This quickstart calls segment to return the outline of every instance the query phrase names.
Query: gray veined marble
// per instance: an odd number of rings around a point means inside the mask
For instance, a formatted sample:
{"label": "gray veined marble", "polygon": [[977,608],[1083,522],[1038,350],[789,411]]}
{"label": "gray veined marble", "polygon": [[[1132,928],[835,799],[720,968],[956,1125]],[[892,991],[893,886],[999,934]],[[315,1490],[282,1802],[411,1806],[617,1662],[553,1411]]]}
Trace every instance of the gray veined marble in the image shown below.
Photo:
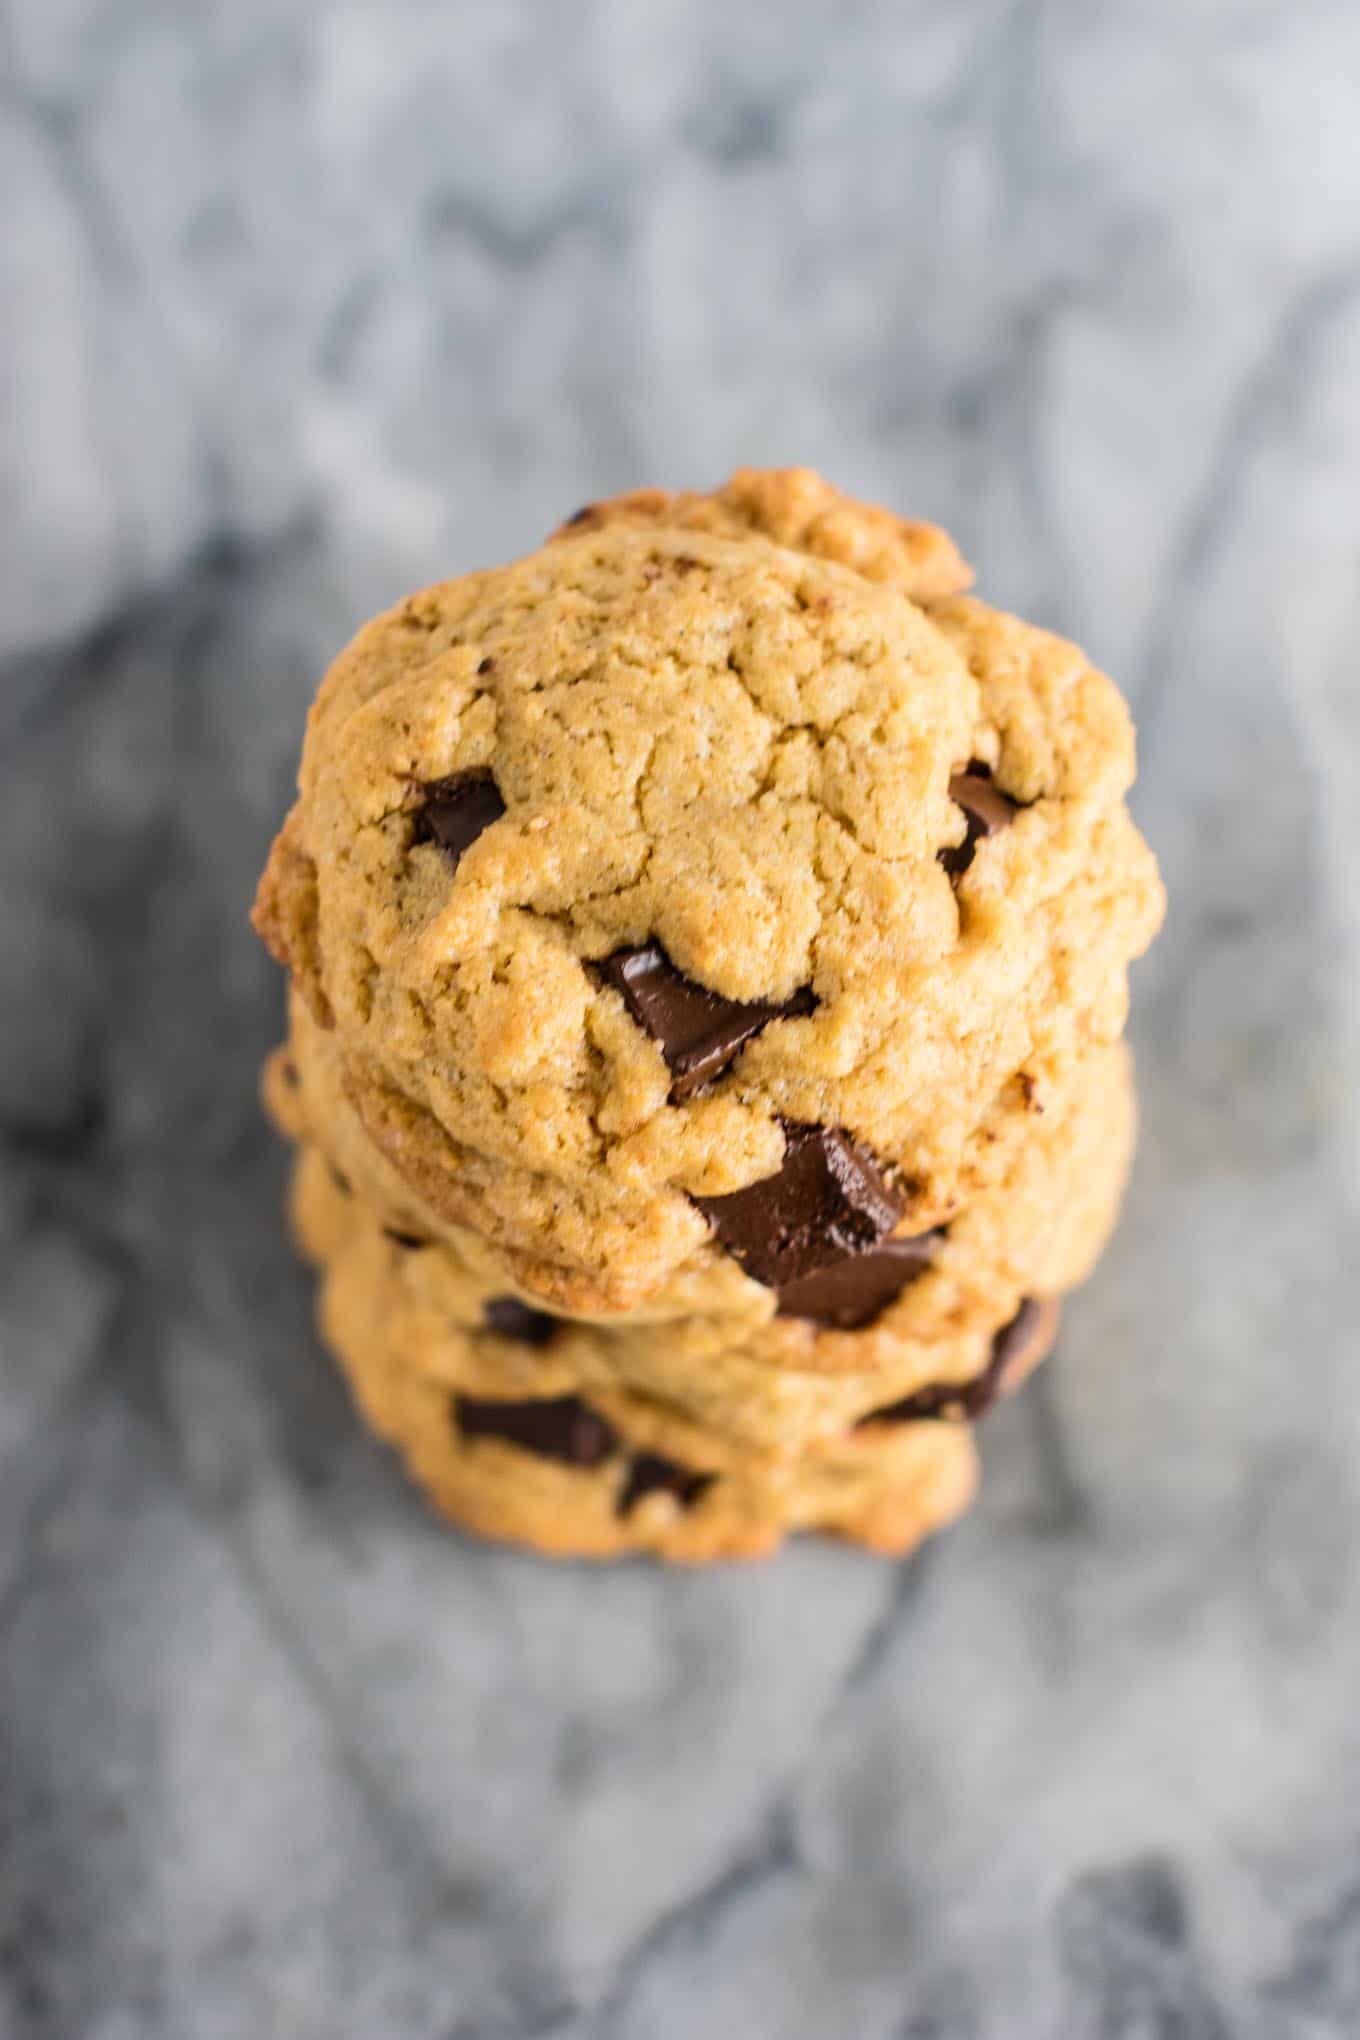
{"label": "gray veined marble", "polygon": [[[6,2040],[688,2040],[699,2032],[768,2040],[1341,2040],[1360,2032],[1360,1328],[1357,915],[1360,910],[1360,11],[1340,0],[830,0],[339,5],[330,0],[5,0],[0,7],[0,899],[0,1233],[0,2032]],[[310,1335],[308,1290],[279,1233],[282,1158],[255,1111],[255,1065],[279,1025],[280,986],[243,920],[319,667],[363,612],[422,579],[521,549],[584,496],[639,480],[705,481],[735,462],[799,459],[954,527],[992,594],[1078,635],[1130,688],[1144,731],[1139,814],[1165,860],[1174,911],[1136,986],[1145,1134],[1126,1225],[1042,1380],[986,1427],[986,1497],[961,1529],[900,1568],[811,1543],[763,1571],[555,1570],[440,1533],[356,1426]]]}

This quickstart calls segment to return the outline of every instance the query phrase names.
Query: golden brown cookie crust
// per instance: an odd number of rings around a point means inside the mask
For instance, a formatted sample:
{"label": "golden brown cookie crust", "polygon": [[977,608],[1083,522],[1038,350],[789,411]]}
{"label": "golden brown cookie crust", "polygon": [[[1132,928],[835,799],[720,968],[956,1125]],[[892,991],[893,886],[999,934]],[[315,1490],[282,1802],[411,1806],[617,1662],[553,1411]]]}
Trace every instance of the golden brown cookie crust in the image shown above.
{"label": "golden brown cookie crust", "polygon": [[664,1493],[652,1494],[621,1519],[616,1500],[627,1470],[624,1456],[599,1472],[563,1467],[487,1439],[465,1445],[450,1435],[447,1399],[431,1386],[373,1361],[343,1364],[358,1405],[372,1428],[399,1451],[411,1477],[446,1518],[480,1536],[522,1544],[551,1557],[610,1558],[643,1551],[673,1562],[696,1564],[768,1557],[791,1532],[813,1530],[840,1536],[886,1555],[901,1556],[965,1511],[976,1489],[976,1449],[963,1426],[905,1425],[877,1455],[865,1450],[796,1475],[722,1476],[691,1509]]}
{"label": "golden brown cookie crust", "polygon": [[[1074,648],[954,593],[960,573],[925,569],[934,541],[799,474],[742,475],[713,495],[609,505],[523,562],[429,590],[367,626],[329,673],[311,715],[298,802],[263,879],[257,918],[323,1026],[333,1021],[346,1093],[373,1143],[445,1225],[485,1231],[504,1253],[563,1275],[566,1307],[625,1307],[661,1290],[700,1251],[708,1230],[691,1199],[734,1191],[779,1167],[783,1120],[845,1128],[895,1174],[906,1231],[925,1230],[977,1194],[1028,1125],[1027,1097],[1123,1028],[1127,961],[1149,941],[1162,911],[1156,870],[1122,803],[1133,769],[1132,727],[1116,691]],[[590,965],[618,947],[654,937],[692,980],[732,999],[781,1001],[810,986],[816,1010],[775,1020],[741,1050],[707,1095],[676,1104],[662,1053]],[[492,774],[506,811],[466,848],[456,869],[417,825],[425,786],[468,773]],[[1020,807],[954,877],[940,864],[965,829],[950,780],[973,763]]]}
{"label": "golden brown cookie crust", "polygon": [[[793,1530],[829,1531],[884,1552],[902,1553],[966,1509],[976,1485],[976,1456],[968,1426],[946,1422],[906,1423],[851,1432],[802,1461],[736,1453],[627,1391],[595,1389],[590,1403],[615,1432],[618,1443],[601,1465],[570,1466],[495,1438],[463,1436],[459,1429],[457,1392],[519,1402],[527,1389],[559,1393],[548,1370],[526,1383],[513,1364],[502,1374],[472,1368],[470,1339],[448,1341],[444,1373],[413,1366],[378,1306],[375,1324],[360,1331],[353,1316],[333,1306],[328,1292],[322,1306],[322,1323],[367,1423],[400,1452],[412,1477],[443,1514],[480,1535],[522,1543],[551,1556],[606,1557],[644,1551],[682,1563],[766,1556]],[[625,1507],[629,1476],[642,1454],[660,1454],[689,1474],[712,1472],[710,1484],[689,1504],[663,1489]],[[692,1461],[673,1460],[678,1442]]]}
{"label": "golden brown cookie crust", "polygon": [[558,539],[617,524],[703,531],[727,538],[762,537],[795,552],[836,562],[869,580],[896,586],[915,601],[924,602],[963,593],[974,578],[948,533],[929,523],[906,519],[885,508],[855,501],[807,467],[765,471],[742,467],[720,488],[707,493],[640,489],[582,507],[552,535]]}
{"label": "golden brown cookie crust", "polygon": [[[305,1139],[338,1169],[379,1225],[441,1243],[419,1258],[424,1282],[473,1283],[477,1293],[466,1314],[473,1322],[486,1295],[511,1293],[550,1311],[595,1318],[649,1346],[689,1320],[737,1320],[752,1343],[752,1356],[768,1370],[860,1374],[896,1364],[902,1337],[930,1347],[968,1332],[982,1338],[1012,1315],[1024,1295],[1065,1292],[1086,1278],[1114,1224],[1134,1141],[1134,1099],[1128,1050],[1121,1042],[1094,1051],[1060,1080],[1030,1090],[1027,1141],[1012,1144],[994,1183],[954,1217],[932,1263],[868,1331],[834,1332],[794,1318],[775,1318],[776,1297],[708,1239],[660,1290],[621,1321],[610,1299],[560,1280],[552,1268],[506,1252],[469,1228],[447,1226],[373,1146],[348,1106],[335,1073],[335,1043],[295,1001],[292,1042],[270,1065],[265,1098],[278,1124],[293,1139]],[[280,1075],[285,1063],[294,1073],[291,1085]]]}
{"label": "golden brown cookie crust", "polygon": [[[378,1227],[362,1203],[341,1191],[321,1157],[305,1150],[294,1173],[292,1220],[301,1248],[322,1270],[319,1316],[330,1347],[360,1361],[384,1347],[402,1369],[439,1383],[448,1391],[505,1399],[578,1395],[620,1427],[636,1445],[706,1471],[788,1462],[829,1451],[843,1455],[855,1427],[923,1390],[973,1386],[987,1377],[1001,1324],[971,1326],[931,1341],[879,1338],[862,1371],[819,1373],[770,1367],[759,1348],[770,1330],[730,1319],[692,1318],[662,1325],[601,1327],[570,1320],[541,1326],[544,1342],[497,1333],[495,1312],[506,1301],[445,1255]],[[1043,1356],[1057,1327],[1055,1322],[1043,1324],[1006,1371],[1007,1391]]]}

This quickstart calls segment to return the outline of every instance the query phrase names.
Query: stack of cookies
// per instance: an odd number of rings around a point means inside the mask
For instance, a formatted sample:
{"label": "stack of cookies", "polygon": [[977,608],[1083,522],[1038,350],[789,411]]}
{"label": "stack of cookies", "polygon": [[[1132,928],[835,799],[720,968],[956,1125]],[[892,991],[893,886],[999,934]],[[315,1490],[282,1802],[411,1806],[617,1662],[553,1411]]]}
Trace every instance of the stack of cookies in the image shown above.
{"label": "stack of cookies", "polygon": [[255,911],[258,930],[291,975],[289,1036],[265,1074],[268,1109],[297,1147],[292,1204],[297,1239],[320,1271],[320,1323],[368,1422],[395,1446],[438,1508],[470,1529],[564,1555],[650,1551],[685,1561],[764,1553],[792,1529],[819,1528],[898,1553],[964,1508],[975,1484],[974,1423],[1052,1344],[1061,1295],[1086,1276],[1114,1222],[1133,1138],[1126,967],[1154,936],[1163,907],[1156,865],[1124,808],[1135,748],[1122,698],[1074,647],[966,596],[969,574],[943,532],[852,501],[799,470],[740,473],[711,496],[643,491],[583,510],[528,559],[428,589],[365,627],[328,673],[311,712],[296,802],[272,850]]}

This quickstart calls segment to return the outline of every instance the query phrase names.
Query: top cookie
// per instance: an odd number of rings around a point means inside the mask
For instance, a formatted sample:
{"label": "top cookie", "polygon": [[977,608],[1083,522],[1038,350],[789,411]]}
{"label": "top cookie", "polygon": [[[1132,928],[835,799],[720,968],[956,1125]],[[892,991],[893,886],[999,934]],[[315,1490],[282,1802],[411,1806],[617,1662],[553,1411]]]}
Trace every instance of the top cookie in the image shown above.
{"label": "top cookie", "polygon": [[743,468],[715,492],[670,492],[655,488],[641,489],[581,507],[553,536],[564,537],[616,524],[698,530],[729,538],[762,536],[785,548],[847,566],[867,580],[893,585],[919,603],[962,593],[971,585],[973,576],[948,533],[929,523],[905,519],[886,509],[847,497],[808,468],[765,471]]}
{"label": "top cookie", "polygon": [[328,673],[309,721],[299,793],[262,882],[256,922],[342,1050],[347,1088],[373,1139],[461,1224],[494,1224],[508,1244],[581,1270],[609,1270],[641,1297],[713,1232],[760,1281],[792,1283],[939,1221],[967,1194],[1006,1115],[1024,1117],[1028,1068],[1056,1069],[1123,1026],[1126,964],[1152,937],[1162,906],[1155,866],[1122,805],[1133,770],[1132,728],[1118,692],[1071,647],[955,593],[967,574],[943,536],[849,503],[809,475],[740,476],[712,498],[637,496],[596,507],[529,559],[429,589],[368,625]]}

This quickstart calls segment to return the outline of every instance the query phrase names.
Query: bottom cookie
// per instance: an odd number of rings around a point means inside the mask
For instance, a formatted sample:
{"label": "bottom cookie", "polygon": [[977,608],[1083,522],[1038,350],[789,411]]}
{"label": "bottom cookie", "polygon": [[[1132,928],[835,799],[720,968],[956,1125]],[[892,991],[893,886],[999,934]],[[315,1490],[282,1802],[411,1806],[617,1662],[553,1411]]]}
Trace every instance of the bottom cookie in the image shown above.
{"label": "bottom cookie", "polygon": [[953,1411],[974,1419],[1027,1372],[1052,1342],[1057,1306],[1031,1299],[1003,1325],[992,1319],[957,1328],[950,1337],[866,1341],[864,1372],[815,1373],[770,1366],[757,1356],[771,1330],[730,1316],[635,1324],[594,1324],[552,1318],[459,1268],[450,1253],[389,1229],[362,1199],[341,1188],[318,1149],[303,1147],[296,1160],[290,1204],[294,1235],[321,1272],[318,1312],[324,1337],[337,1352],[362,1355],[382,1347],[405,1369],[470,1396],[549,1399],[578,1395],[650,1450],[714,1471],[762,1457],[795,1461],[830,1446],[886,1408],[932,1417]]}
{"label": "bottom cookie", "polygon": [[399,1451],[411,1475],[441,1512],[479,1535],[518,1542],[552,1555],[606,1558],[640,1551],[688,1563],[766,1555],[794,1530],[824,1530],[889,1554],[902,1554],[962,1512],[973,1494],[977,1464],[970,1422],[1022,1381],[1052,1345],[1059,1315],[1056,1301],[1029,1300],[990,1340],[985,1365],[970,1378],[917,1383],[905,1396],[881,1386],[875,1399],[795,1455],[754,1448],[709,1428],[647,1390],[572,1368],[569,1356],[537,1337],[538,1321],[512,1298],[501,1302],[511,1315],[478,1331],[408,1311],[399,1300],[401,1251],[393,1247],[394,1279],[373,1283],[372,1272],[343,1248],[322,1273],[319,1324],[370,1427]]}
{"label": "bottom cookie", "polygon": [[927,1420],[869,1424],[798,1462],[760,1461],[712,1472],[679,1463],[628,1440],[617,1424],[575,1395],[511,1400],[461,1394],[403,1365],[399,1356],[381,1347],[338,1355],[361,1412],[371,1428],[399,1451],[411,1476],[439,1511],[464,1529],[561,1557],[608,1558],[642,1551],[685,1564],[766,1556],[794,1530],[830,1532],[886,1554],[901,1555],[966,1510],[976,1487],[977,1461],[971,1433],[965,1423]]}

